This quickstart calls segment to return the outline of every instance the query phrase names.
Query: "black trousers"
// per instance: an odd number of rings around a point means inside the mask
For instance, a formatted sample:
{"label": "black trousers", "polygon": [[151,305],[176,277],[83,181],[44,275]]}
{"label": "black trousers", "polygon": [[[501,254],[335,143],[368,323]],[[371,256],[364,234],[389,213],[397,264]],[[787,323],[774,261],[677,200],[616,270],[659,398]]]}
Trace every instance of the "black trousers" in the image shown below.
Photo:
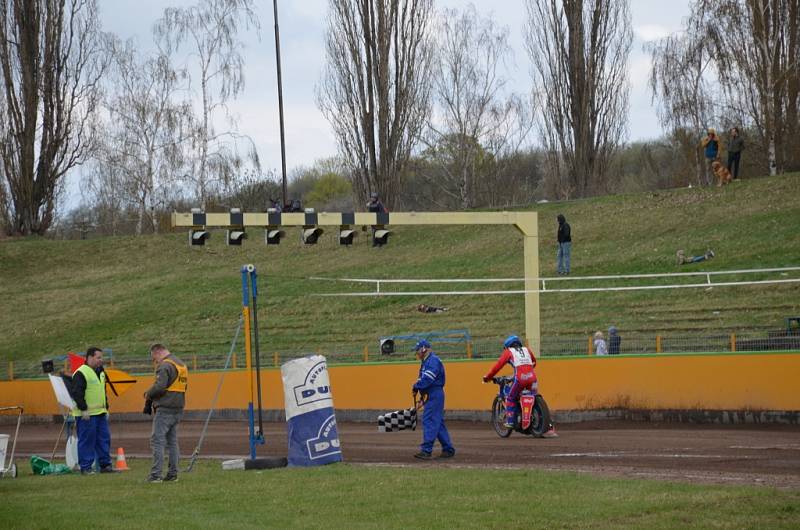
{"label": "black trousers", "polygon": [[727,168],[732,174],[734,179],[738,178],[740,160],[741,152],[729,152],[728,155]]}

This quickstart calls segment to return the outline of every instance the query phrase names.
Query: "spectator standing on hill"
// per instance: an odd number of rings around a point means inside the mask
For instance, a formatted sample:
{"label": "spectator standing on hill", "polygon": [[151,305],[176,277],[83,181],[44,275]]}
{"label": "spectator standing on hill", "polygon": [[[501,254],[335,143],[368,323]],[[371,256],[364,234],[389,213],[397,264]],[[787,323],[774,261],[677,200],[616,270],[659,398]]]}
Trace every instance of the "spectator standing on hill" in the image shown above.
{"label": "spectator standing on hill", "polygon": [[730,135],[727,146],[728,155],[727,166],[728,171],[732,173],[733,179],[738,179],[740,159],[741,153],[745,147],[743,138],[739,135],[739,128],[735,127],[730,130]]}
{"label": "spectator standing on hill", "polygon": [[603,335],[602,331],[597,331],[594,336],[595,355],[603,355],[603,356],[608,354],[607,345]]}
{"label": "spectator standing on hill", "polygon": [[720,144],[719,137],[717,136],[714,128],[709,128],[706,135],[702,140],[701,145],[704,150],[704,155],[706,159],[706,167],[705,176],[706,180],[705,184],[710,186],[713,180],[713,170],[710,165],[719,158]]}
{"label": "spectator standing on hill", "polygon": [[557,273],[560,275],[568,275],[570,272],[571,246],[571,226],[567,223],[564,214],[560,214],[556,217],[558,221],[557,240],[558,247],[557,252]]}
{"label": "spectator standing on hill", "polygon": [[[379,213],[377,214],[388,213],[385,207],[382,203],[379,198],[379,194],[375,192],[372,192],[368,201],[366,205],[368,212],[373,213]],[[372,232],[372,246],[377,247],[382,246],[382,243],[378,241],[375,237],[376,228],[373,225]]]}
{"label": "spectator standing on hill", "polygon": [[72,376],[71,394],[77,406],[71,412],[75,418],[78,441],[78,457],[81,475],[94,475],[93,466],[96,459],[100,473],[113,473],[110,454],[111,436],[108,421],[108,404],[106,392],[106,375],[103,369],[103,351],[95,347],[89,347],[85,355],[85,363],[78,368]]}
{"label": "spectator standing on hill", "polygon": [[422,339],[416,343],[414,349],[417,359],[421,362],[418,379],[412,387],[412,394],[421,393],[424,399],[423,424],[423,442],[420,446],[420,451],[413,456],[424,461],[432,458],[433,443],[438,440],[443,448],[439,458],[449,458],[455,456],[455,450],[451,442],[448,431],[444,422],[444,410],[445,396],[444,392],[445,378],[445,370],[442,362],[432,350],[429,341]]}
{"label": "spectator standing on hill", "polygon": [[[157,364],[154,383],[144,394],[145,399],[151,403],[154,414],[152,423],[151,446],[153,458],[153,464],[147,482],[178,481],[178,464],[180,456],[178,441],[178,428],[185,405],[185,395],[188,384],[188,370],[185,364],[162,344],[153,344],[150,349],[151,358]],[[162,479],[162,471],[165,447],[169,456],[169,468],[166,476]],[[144,410],[147,411],[147,403]]]}
{"label": "spectator standing on hill", "polygon": [[372,192],[369,199],[367,203],[366,202],[367,211],[371,213],[386,213],[386,209],[382,203],[379,198],[379,194],[375,192]]}
{"label": "spectator standing on hill", "polygon": [[608,330],[609,335],[608,344],[608,353],[611,355],[620,354],[621,339],[615,326],[611,326]]}

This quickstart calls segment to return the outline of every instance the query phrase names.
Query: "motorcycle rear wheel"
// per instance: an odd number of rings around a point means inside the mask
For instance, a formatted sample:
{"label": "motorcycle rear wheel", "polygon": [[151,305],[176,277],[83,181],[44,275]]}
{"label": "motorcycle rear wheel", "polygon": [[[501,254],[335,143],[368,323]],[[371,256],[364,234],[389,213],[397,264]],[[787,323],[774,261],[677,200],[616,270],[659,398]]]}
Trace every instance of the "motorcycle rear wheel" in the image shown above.
{"label": "motorcycle rear wheel", "polygon": [[536,395],[534,405],[532,412],[530,432],[533,436],[540,437],[550,429],[552,423],[549,408],[544,399],[541,395]]}
{"label": "motorcycle rear wheel", "polygon": [[496,396],[492,406],[492,424],[494,429],[498,436],[505,438],[509,437],[514,430],[505,426],[505,419],[506,415],[505,404],[505,400],[498,396]]}

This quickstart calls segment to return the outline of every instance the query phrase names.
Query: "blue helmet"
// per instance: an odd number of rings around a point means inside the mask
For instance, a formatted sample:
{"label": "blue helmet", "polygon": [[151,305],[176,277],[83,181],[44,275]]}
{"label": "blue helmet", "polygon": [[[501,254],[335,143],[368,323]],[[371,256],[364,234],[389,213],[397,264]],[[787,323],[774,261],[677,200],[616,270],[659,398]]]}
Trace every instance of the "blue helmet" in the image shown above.
{"label": "blue helmet", "polygon": [[514,346],[522,346],[522,342],[520,338],[516,335],[510,335],[504,342],[503,344],[505,348],[508,348]]}
{"label": "blue helmet", "polygon": [[430,349],[431,345],[429,341],[425,339],[420,339],[415,345],[413,349],[415,352],[424,347]]}

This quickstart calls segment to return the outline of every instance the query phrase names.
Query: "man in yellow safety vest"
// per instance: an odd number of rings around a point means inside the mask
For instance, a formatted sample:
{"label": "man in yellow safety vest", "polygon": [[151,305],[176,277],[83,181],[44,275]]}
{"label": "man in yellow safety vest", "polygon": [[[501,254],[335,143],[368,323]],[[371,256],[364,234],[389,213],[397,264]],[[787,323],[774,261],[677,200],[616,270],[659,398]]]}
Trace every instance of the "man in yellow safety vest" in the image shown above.
{"label": "man in yellow safety vest", "polygon": [[82,476],[94,474],[93,465],[96,459],[101,473],[108,473],[113,472],[110,454],[110,448],[111,436],[108,421],[108,408],[106,392],[106,375],[103,369],[103,353],[101,349],[94,347],[89,347],[85,355],[85,364],[81,365],[74,373],[72,377],[72,396],[77,406],[72,410],[72,414],[75,418],[78,438],[78,458]]}
{"label": "man in yellow safety vest", "polygon": [[[154,414],[151,441],[153,463],[147,482],[178,481],[178,462],[180,457],[178,442],[178,426],[182,416],[185,403],[185,395],[188,383],[188,370],[184,362],[174,355],[162,344],[153,344],[150,349],[151,358],[157,364],[154,384],[144,394],[145,400],[151,402]],[[162,477],[162,471],[165,447],[169,455],[169,466],[166,476]]]}

